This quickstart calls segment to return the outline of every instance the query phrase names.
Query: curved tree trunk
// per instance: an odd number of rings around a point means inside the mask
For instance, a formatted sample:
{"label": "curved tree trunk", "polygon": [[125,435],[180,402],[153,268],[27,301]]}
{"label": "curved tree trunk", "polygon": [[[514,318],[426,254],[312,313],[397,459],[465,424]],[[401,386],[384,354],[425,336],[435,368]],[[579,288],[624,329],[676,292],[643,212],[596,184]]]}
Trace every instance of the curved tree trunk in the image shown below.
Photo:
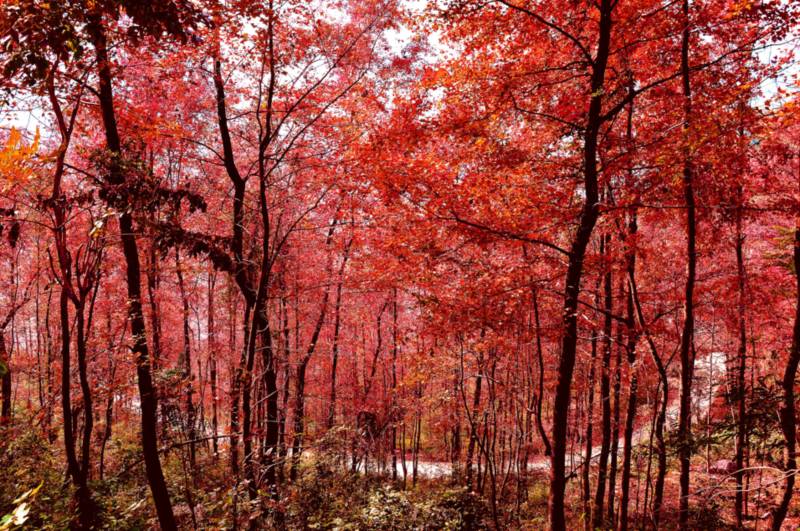
{"label": "curved tree trunk", "polygon": [[561,350],[558,363],[557,381],[553,407],[552,443],[553,451],[551,458],[549,505],[550,525],[554,531],[566,530],[565,509],[565,494],[566,486],[565,461],[567,446],[567,431],[572,381],[577,349],[577,311],[585,253],[599,215],[597,154],[599,133],[602,122],[602,99],[608,58],[610,51],[612,20],[611,16],[615,3],[610,0],[601,0],[599,7],[599,21],[596,56],[592,64],[591,97],[585,128],[583,151],[585,200],[576,234],[570,247],[564,295]]}
{"label": "curved tree trunk", "polygon": [[548,457],[552,455],[552,448],[546,431],[544,427],[542,411],[544,391],[544,366],[542,342],[541,326],[539,314],[538,291],[535,285],[532,290],[532,300],[534,315],[538,369],[538,377],[537,392],[534,398],[536,403],[535,408],[536,413],[535,418],[537,428],[544,447],[544,455]]}
{"label": "curved tree trunk", "polygon": [[[138,386],[141,404],[141,437],[147,478],[156,508],[160,525],[164,531],[171,531],[177,529],[171,503],[158,452],[157,429],[157,399],[151,373],[151,363],[146,338],[146,330],[141,301],[141,272],[138,247],[131,213],[122,210],[117,216],[122,247],[126,268],[127,292],[127,306],[132,338],[132,350],[136,360]],[[112,186],[124,185],[126,178],[120,163],[122,145],[117,127],[113,96],[112,77],[107,49],[105,29],[100,15],[96,14],[90,28],[95,47],[99,85],[99,102],[105,131],[106,147],[110,153],[108,181]]]}
{"label": "curved tree trunk", "polygon": [[794,387],[800,360],[800,217],[798,217],[795,231],[793,257],[793,265],[797,280],[796,303],[796,310],[792,344],[782,380],[783,404],[779,412],[780,424],[784,439],[784,475],[784,490],[780,503],[773,513],[772,531],[779,531],[786,516],[794,493],[795,478],[798,466],[797,459],[797,442],[796,411]]}

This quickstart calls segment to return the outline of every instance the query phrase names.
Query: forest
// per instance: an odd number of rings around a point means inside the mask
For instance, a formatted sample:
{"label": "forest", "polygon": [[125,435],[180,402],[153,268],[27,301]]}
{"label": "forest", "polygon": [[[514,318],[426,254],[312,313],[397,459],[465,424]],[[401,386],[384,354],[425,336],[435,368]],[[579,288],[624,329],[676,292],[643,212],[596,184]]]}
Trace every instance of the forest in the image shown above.
{"label": "forest", "polygon": [[798,529],[800,514],[800,2],[782,0],[0,0],[0,529],[465,530]]}

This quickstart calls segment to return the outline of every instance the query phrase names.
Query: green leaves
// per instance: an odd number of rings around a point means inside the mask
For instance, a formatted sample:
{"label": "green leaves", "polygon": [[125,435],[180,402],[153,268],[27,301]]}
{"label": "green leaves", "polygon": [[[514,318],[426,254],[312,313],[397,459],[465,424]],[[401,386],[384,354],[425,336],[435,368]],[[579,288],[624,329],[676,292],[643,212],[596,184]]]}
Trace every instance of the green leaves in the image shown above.
{"label": "green leaves", "polygon": [[3,531],[17,528],[23,525],[28,519],[30,512],[30,505],[32,500],[38,493],[44,483],[40,482],[37,486],[27,491],[14,500],[13,504],[17,507],[10,513],[5,515],[0,518],[0,531]]}

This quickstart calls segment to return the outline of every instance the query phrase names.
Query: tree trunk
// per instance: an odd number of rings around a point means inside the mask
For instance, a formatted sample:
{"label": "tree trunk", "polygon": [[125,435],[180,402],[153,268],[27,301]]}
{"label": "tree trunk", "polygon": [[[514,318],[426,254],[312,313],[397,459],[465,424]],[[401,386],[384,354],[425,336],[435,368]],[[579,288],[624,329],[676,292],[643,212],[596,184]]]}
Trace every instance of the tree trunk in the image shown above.
{"label": "tree trunk", "polygon": [[[392,477],[393,481],[397,481],[397,399],[396,395],[397,391],[397,366],[398,344],[398,326],[397,321],[398,317],[397,298],[397,290],[395,287],[393,291],[392,316],[393,323],[392,336],[393,340],[392,353],[391,394],[391,412],[390,416],[391,428]],[[405,456],[403,456],[403,466],[405,466]]]}
{"label": "tree trunk", "polygon": [[565,509],[565,491],[566,487],[565,464],[568,418],[571,394],[571,386],[577,350],[577,310],[585,253],[599,214],[597,153],[599,132],[602,121],[602,99],[606,68],[609,53],[612,21],[611,16],[614,6],[612,0],[601,0],[596,57],[593,62],[590,92],[591,96],[584,137],[583,151],[585,200],[576,233],[570,249],[564,295],[562,333],[562,343],[558,366],[556,390],[553,405],[552,445],[549,504],[550,526],[553,531],[566,530]]}
{"label": "tree trunk", "polygon": [[218,440],[218,415],[219,395],[218,386],[216,341],[215,318],[215,301],[214,296],[216,277],[213,270],[209,272],[208,287],[208,313],[207,318],[208,340],[208,354],[210,378],[212,409],[212,444],[214,460],[216,461],[219,455]]}
{"label": "tree trunk", "polygon": [[[80,465],[77,458],[73,427],[71,395],[71,339],[68,297],[66,288],[62,286],[59,301],[61,336],[62,369],[61,374],[61,397],[65,451],[67,459],[67,471],[75,486],[79,487],[81,483]],[[3,350],[5,350],[5,343],[3,337]]]}
{"label": "tree trunk", "polygon": [[[617,333],[613,395],[614,400],[611,439],[607,511],[607,519],[610,527],[613,528],[615,523],[615,504],[617,465],[619,450],[619,441],[621,382],[622,352],[623,347],[622,340],[622,329],[618,325]],[[624,292],[621,288],[620,293],[620,300],[624,299]],[[620,286],[625,285],[621,283]]]}
{"label": "tree trunk", "polygon": [[591,342],[591,362],[588,383],[587,421],[585,435],[585,454],[583,470],[583,499],[585,526],[586,531],[590,531],[593,529],[591,496],[590,474],[592,459],[593,423],[594,391],[596,371],[597,343],[597,331],[593,328]]}
{"label": "tree trunk", "polygon": [[[639,336],[635,328],[636,323],[633,286],[630,280],[635,278],[636,260],[636,238],[638,230],[637,206],[639,198],[637,193],[636,200],[629,214],[627,232],[625,236],[626,244],[626,275],[628,280],[626,324],[627,340],[626,351],[630,374],[630,380],[626,421],[624,432],[623,466],[621,488],[618,530],[627,531],[628,525],[628,507],[631,471],[632,441],[637,405],[638,379],[638,365],[636,357],[636,347]],[[633,102],[628,107],[626,131],[626,142],[628,150],[633,153],[635,149],[633,137]],[[632,169],[628,171],[629,185],[634,186],[635,175]]]}
{"label": "tree trunk", "polygon": [[[155,245],[151,244],[148,254],[147,285],[148,299],[148,303],[150,310],[150,322],[152,333],[151,339],[153,371],[157,374],[161,367],[161,322],[160,309],[157,296],[159,284],[159,274],[157,254]],[[166,431],[168,427],[168,414],[166,401],[162,401],[160,405],[160,410],[162,426],[162,438],[167,437]],[[157,384],[155,392],[159,391]]]}
{"label": "tree trunk", "polygon": [[[313,330],[311,339],[305,355],[300,362],[297,368],[295,381],[296,389],[294,419],[294,435],[292,451],[292,462],[290,472],[290,478],[293,482],[297,476],[297,468],[302,450],[302,442],[304,434],[305,400],[305,376],[308,364],[315,350],[328,311],[330,295],[330,288],[326,287],[324,293],[317,321]],[[349,247],[349,243],[345,248],[338,275],[340,282],[338,291],[340,297],[341,279],[346,264]],[[326,247],[330,247],[338,220],[334,219],[329,229],[326,240]],[[327,277],[331,277],[331,263],[329,259],[326,269]]]}
{"label": "tree trunk", "polygon": [[[744,490],[744,456],[746,449],[747,431],[746,388],[747,348],[746,321],[746,275],[743,251],[744,240],[743,225],[743,188],[741,184],[737,186],[737,192],[735,249],[737,266],[737,279],[738,301],[737,307],[739,334],[738,361],[733,398],[737,401],[738,407],[737,413],[738,417],[736,443],[736,490],[735,507],[737,526],[742,529],[743,525],[745,491]],[[740,128],[740,139],[745,136]]]}
{"label": "tree trunk", "polygon": [[7,350],[5,345],[4,330],[0,330],[0,364],[2,364],[2,381],[0,385],[2,392],[2,405],[0,409],[0,426],[8,425],[11,421],[12,397],[12,381],[10,361]]}
{"label": "tree trunk", "polygon": [[[630,380],[626,418],[624,432],[623,467],[621,481],[621,488],[618,527],[619,531],[628,531],[628,506],[631,470],[632,442],[637,406],[638,378],[638,365],[636,357],[636,347],[638,335],[635,329],[635,321],[633,295],[632,290],[628,288],[626,326],[628,336],[626,348],[628,364],[630,368]],[[628,278],[633,278],[635,270],[635,249],[629,247],[628,252],[627,268]],[[637,228],[636,212],[634,208],[629,223],[629,240],[635,240]]]}
{"label": "tree trunk", "polygon": [[631,276],[629,282],[638,321],[648,343],[653,360],[658,370],[662,395],[655,425],[655,437],[657,442],[658,458],[658,469],[653,492],[653,521],[654,527],[658,528],[663,497],[665,479],[666,475],[667,458],[666,443],[664,437],[664,429],[666,421],[666,415],[669,398],[669,384],[666,369],[658,353],[657,348],[647,328],[638,293],[635,277]]}
{"label": "tree trunk", "polygon": [[[137,376],[141,407],[141,439],[147,477],[161,527],[165,531],[171,531],[177,529],[169,494],[163,474],[158,452],[157,429],[157,399],[152,379],[150,360],[146,338],[146,330],[141,301],[141,272],[138,249],[132,217],[129,211],[125,210],[118,214],[119,230],[126,267],[127,293],[128,297],[127,306],[132,338],[132,351],[136,358]],[[121,143],[117,127],[113,98],[112,77],[107,50],[105,29],[100,15],[96,13],[90,27],[95,47],[99,82],[99,100],[105,132],[107,149],[110,153],[108,183],[115,186],[124,185],[126,178],[121,165]]]}
{"label": "tree trunk", "polygon": [[[798,466],[797,457],[796,409],[794,387],[800,359],[800,216],[797,217],[793,254],[793,263],[795,274],[797,280],[795,320],[793,330],[793,340],[782,380],[783,404],[779,412],[780,424],[785,446],[784,451],[784,489],[781,500],[773,514],[772,531],[779,531],[786,516],[793,496],[796,475]],[[797,177],[800,183],[800,170]]]}
{"label": "tree trunk", "polygon": [[[478,375],[477,373],[473,397],[472,411],[467,411],[467,414],[470,419],[470,436],[467,448],[466,459],[466,485],[468,490],[472,492],[473,486],[473,469],[472,467],[475,449],[478,438],[477,428],[478,410],[480,406],[481,399],[482,379],[482,373],[483,369],[482,356],[480,356],[478,362]],[[463,385],[463,372],[462,374],[462,387]]]}
{"label": "tree trunk", "polygon": [[691,92],[689,58],[689,41],[690,37],[689,18],[689,0],[683,0],[682,5],[683,27],[681,50],[681,75],[684,103],[683,136],[683,183],[687,217],[686,233],[687,277],[685,288],[685,317],[680,346],[681,383],[678,435],[678,453],[680,465],[680,499],[679,528],[688,530],[690,481],[690,462],[692,451],[691,416],[691,392],[694,368],[693,350],[694,336],[694,289],[696,273],[696,233],[695,204],[693,184],[693,170],[689,138],[691,123]]}
{"label": "tree trunk", "polygon": [[536,423],[538,431],[544,447],[544,455],[548,457],[552,455],[552,448],[550,442],[543,424],[542,405],[545,391],[544,386],[544,367],[543,352],[541,334],[541,325],[539,316],[538,295],[537,287],[532,287],[532,301],[534,314],[536,341],[538,368],[538,391],[535,398],[536,404]]}
{"label": "tree trunk", "polygon": [[[598,464],[597,482],[595,500],[593,520],[593,529],[604,529],[604,506],[606,491],[607,471],[609,455],[611,444],[611,421],[612,411],[611,406],[610,383],[612,337],[612,314],[613,308],[612,285],[612,272],[608,262],[603,277],[604,311],[603,340],[602,344],[603,352],[600,389],[600,395],[602,407],[602,430],[601,449]],[[604,256],[610,253],[610,235],[605,234],[600,237],[600,255]]]}
{"label": "tree trunk", "polygon": [[183,349],[181,359],[182,374],[186,407],[186,436],[189,442],[190,465],[193,475],[196,469],[195,417],[196,413],[193,400],[194,381],[191,363],[190,324],[189,325],[190,311],[188,299],[185,287],[179,251],[176,246],[175,256],[176,273],[182,305],[183,343]]}
{"label": "tree trunk", "polygon": [[330,430],[335,425],[336,409],[336,383],[339,348],[339,338],[341,322],[341,305],[343,280],[340,276],[337,287],[334,309],[334,330],[332,344],[330,402],[327,423],[327,428]]}
{"label": "tree trunk", "polygon": [[242,413],[242,434],[244,455],[243,460],[244,475],[248,483],[248,492],[251,500],[257,499],[257,489],[252,432],[251,391],[253,383],[253,371],[255,362],[256,336],[260,320],[257,316],[260,312],[261,308],[256,308],[251,313],[252,323],[248,332],[245,354],[245,366],[243,371],[241,387]]}

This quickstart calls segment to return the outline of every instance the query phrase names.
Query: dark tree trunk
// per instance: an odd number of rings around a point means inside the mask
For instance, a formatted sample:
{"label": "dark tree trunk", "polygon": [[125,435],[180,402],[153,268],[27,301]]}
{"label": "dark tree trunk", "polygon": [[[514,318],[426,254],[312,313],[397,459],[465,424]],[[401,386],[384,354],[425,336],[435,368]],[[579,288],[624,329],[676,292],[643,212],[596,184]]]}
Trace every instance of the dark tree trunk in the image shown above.
{"label": "dark tree trunk", "polygon": [[[638,379],[638,365],[636,357],[636,347],[639,337],[635,327],[636,322],[633,285],[632,281],[635,277],[636,263],[636,239],[638,228],[637,209],[636,205],[639,199],[637,194],[635,205],[630,210],[628,222],[627,233],[624,237],[626,245],[625,255],[626,261],[627,295],[626,329],[627,337],[626,351],[630,374],[630,380],[625,428],[624,434],[623,464],[618,527],[619,531],[627,531],[628,525],[628,507],[631,471],[632,441],[637,405]],[[628,150],[633,153],[635,149],[633,134],[633,102],[628,107],[626,130],[626,142]],[[635,176],[633,170],[628,170],[629,185],[635,186]]]}
{"label": "dark tree trunk", "polygon": [[[622,336],[622,328],[618,325],[617,333],[613,395],[614,402],[611,441],[608,494],[607,509],[607,517],[609,526],[613,528],[615,523],[615,504],[616,486],[617,464],[619,451],[619,442],[621,382],[622,352],[623,347]],[[620,300],[624,299],[624,292],[621,288]],[[625,285],[620,282],[620,286]]]}
{"label": "dark tree trunk", "polygon": [[2,405],[0,409],[0,426],[10,424],[11,419],[12,399],[12,381],[10,361],[5,343],[4,330],[0,330],[0,363],[2,363],[3,369],[2,381],[0,385],[2,392]]}
{"label": "dark tree trunk", "polygon": [[246,187],[246,181],[241,177],[234,157],[233,146],[228,124],[226,105],[226,96],[223,78],[221,61],[218,55],[214,57],[214,73],[215,97],[217,108],[217,120],[223,151],[224,165],[229,178],[233,186],[233,204],[231,250],[233,254],[235,269],[232,275],[244,299],[245,305],[245,317],[242,324],[244,331],[244,343],[240,362],[232,381],[230,427],[231,434],[230,447],[231,472],[238,478],[239,472],[239,459],[238,450],[240,426],[239,411],[241,399],[242,416],[244,416],[244,389],[247,382],[248,405],[248,424],[249,422],[249,394],[251,374],[246,371],[247,366],[252,366],[248,350],[250,320],[255,301],[255,294],[247,275],[247,267],[244,260],[243,251],[244,225],[244,203]]}
{"label": "dark tree trunk", "polygon": [[658,528],[663,497],[667,462],[667,453],[664,432],[669,394],[669,385],[667,371],[658,353],[655,343],[649,334],[639,298],[636,284],[635,276],[629,276],[630,287],[638,321],[642,329],[650,349],[651,355],[659,373],[660,386],[662,395],[655,424],[655,435],[658,453],[658,468],[653,493],[653,521],[654,527]]}
{"label": "dark tree trunk", "polygon": [[337,398],[336,391],[336,383],[339,348],[339,338],[341,322],[341,304],[343,284],[343,280],[340,276],[337,286],[334,308],[334,328],[332,344],[330,402],[327,423],[327,428],[330,430],[335,425],[336,411],[336,402]]}
{"label": "dark tree trunk", "polygon": [[[737,310],[739,339],[737,368],[733,396],[738,406],[737,417],[738,415],[736,446],[736,492],[735,507],[737,526],[743,528],[743,523],[745,490],[744,492],[745,462],[744,456],[746,451],[747,439],[746,382],[747,355],[746,314],[746,275],[743,250],[744,244],[743,219],[744,198],[742,185],[738,184],[737,190],[735,250],[737,267],[737,283],[738,299]],[[740,140],[744,142],[744,131],[740,127],[739,136]]]}
{"label": "dark tree trunk", "polygon": [[[628,531],[628,508],[631,470],[632,442],[637,406],[638,378],[638,365],[636,355],[636,349],[638,334],[635,329],[635,321],[633,292],[629,285],[628,291],[626,323],[627,341],[626,348],[628,364],[630,368],[630,380],[626,418],[624,430],[623,465],[621,481],[621,486],[618,527],[619,531]],[[634,278],[635,272],[635,248],[629,247],[627,251],[627,278]],[[635,241],[637,226],[636,210],[633,209],[629,222],[629,228],[628,241]]]}
{"label": "dark tree trunk", "polygon": [[208,313],[207,317],[208,339],[208,353],[210,380],[212,408],[212,417],[211,419],[213,440],[212,444],[214,460],[216,461],[219,455],[218,440],[218,417],[219,397],[217,367],[216,336],[215,321],[215,301],[214,296],[216,277],[213,271],[210,271],[208,282]]}
{"label": "dark tree trunk", "polygon": [[276,464],[279,445],[279,394],[277,384],[277,375],[274,358],[274,350],[269,324],[265,319],[265,327],[261,338],[262,362],[264,369],[263,381],[266,395],[266,422],[264,446],[266,451],[262,454],[262,465],[265,471],[265,480],[271,492],[273,500],[277,500],[278,495],[277,484]]}
{"label": "dark tree trunk", "polygon": [[[612,285],[612,275],[610,264],[607,264],[603,277],[604,311],[603,338],[602,347],[603,351],[600,388],[600,396],[602,407],[602,430],[601,449],[599,457],[593,520],[593,529],[600,529],[604,528],[604,504],[605,500],[608,463],[611,444],[611,414],[610,379],[612,339],[612,314],[613,308]],[[610,235],[605,234],[600,237],[600,255],[604,256],[610,253]]]}
{"label": "dark tree trunk", "polygon": [[185,426],[186,434],[189,444],[190,466],[193,474],[196,469],[196,437],[195,433],[196,413],[193,399],[194,381],[191,363],[190,324],[190,309],[184,281],[179,252],[176,247],[175,256],[176,273],[182,305],[183,343],[183,349],[181,359],[182,374],[186,406],[186,421]]}
{"label": "dark tree trunk", "polygon": [[[477,426],[478,420],[478,412],[481,400],[483,361],[481,355],[478,361],[478,375],[477,373],[473,397],[472,411],[467,411],[470,421],[470,436],[467,448],[466,459],[466,485],[468,490],[472,491],[473,487],[473,460],[475,451],[475,447],[478,440]],[[462,374],[462,387],[463,385],[463,372]]]}
{"label": "dark tree trunk", "polygon": [[594,392],[596,372],[597,342],[597,331],[592,329],[591,346],[591,362],[588,383],[587,421],[585,433],[585,452],[584,464],[582,472],[583,476],[583,499],[585,526],[587,531],[593,530],[591,495],[590,473],[592,460],[593,426]]}
{"label": "dark tree trunk", "polygon": [[545,392],[544,385],[544,364],[540,322],[538,300],[538,292],[535,285],[532,290],[532,300],[534,315],[538,369],[538,378],[537,393],[535,397],[536,405],[536,423],[538,431],[544,447],[544,455],[549,457],[552,453],[552,448],[543,423],[542,406]]}
{"label": "dark tree trunk", "polygon": [[290,389],[290,380],[291,376],[290,372],[291,352],[289,321],[287,299],[287,294],[281,297],[280,309],[282,322],[282,331],[281,331],[283,355],[282,380],[283,385],[279,421],[279,446],[278,455],[280,463],[278,467],[278,480],[282,483],[284,479],[284,468],[283,464],[286,460],[288,452],[286,441],[286,426]]}
{"label": "dark tree trunk", "polygon": [[612,20],[611,15],[615,4],[610,0],[601,0],[599,7],[598,38],[596,56],[592,62],[591,97],[584,136],[583,152],[585,200],[576,233],[570,249],[564,295],[561,351],[558,363],[557,381],[553,407],[552,446],[549,504],[550,526],[553,531],[566,530],[565,509],[565,492],[566,486],[565,461],[567,446],[567,431],[572,381],[577,349],[577,312],[584,257],[595,225],[599,215],[597,151],[599,134],[602,123],[602,96],[610,47]]}
{"label": "dark tree trunk", "polygon": [[[796,409],[794,388],[800,359],[800,217],[797,218],[793,254],[793,264],[797,282],[795,320],[793,330],[793,340],[782,381],[783,403],[779,412],[780,424],[785,446],[784,451],[784,490],[779,504],[773,513],[772,531],[779,531],[786,516],[794,493],[795,478],[798,466],[797,457]],[[800,164],[799,162],[798,179],[800,183]]]}
{"label": "dark tree trunk", "polygon": [[248,491],[251,501],[257,498],[257,487],[252,432],[251,390],[253,383],[253,371],[255,363],[256,339],[256,332],[261,321],[257,316],[261,310],[258,306],[252,312],[252,323],[248,332],[247,342],[245,352],[245,366],[243,371],[241,387],[242,415],[242,427],[244,476],[248,482]]}
{"label": "dark tree trunk", "polygon": [[75,486],[80,488],[81,480],[80,466],[77,457],[73,426],[71,395],[71,340],[68,298],[66,288],[62,286],[59,302],[60,317],[62,366],[61,377],[61,398],[63,421],[63,435],[67,460],[67,471]]}
{"label": "dark tree trunk", "polygon": [[[296,387],[294,419],[294,435],[292,449],[292,462],[290,472],[290,478],[293,482],[297,476],[297,468],[302,450],[302,444],[305,426],[304,422],[305,412],[305,376],[308,364],[314,353],[328,311],[330,295],[330,288],[326,287],[324,292],[319,315],[313,331],[307,351],[297,367],[295,383]],[[340,295],[341,287],[341,278],[346,265],[349,248],[349,243],[345,248],[338,276],[340,280],[338,292]],[[338,220],[334,219],[327,234],[326,247],[330,247]],[[331,265],[330,260],[326,269],[328,279],[331,275]],[[337,306],[339,301],[337,298]]]}
{"label": "dark tree trunk", "polygon": [[[451,479],[453,483],[457,483],[461,478],[461,459],[462,447],[461,408],[458,404],[453,412],[454,420],[454,424],[451,431],[451,452],[450,456],[451,466]],[[458,370],[456,369],[453,376],[453,396],[458,396],[460,383]]]}
{"label": "dark tree trunk", "polygon": [[[124,209],[118,216],[119,230],[126,267],[127,291],[127,306],[132,338],[132,350],[136,358],[137,376],[141,407],[141,437],[146,473],[160,524],[163,530],[170,531],[177,529],[169,494],[164,477],[158,452],[157,429],[157,399],[151,375],[151,365],[146,338],[146,330],[141,301],[141,272],[138,248],[131,213]],[[121,143],[118,131],[113,99],[112,78],[107,49],[105,29],[100,15],[96,14],[90,28],[95,46],[99,84],[99,100],[106,138],[106,147],[110,153],[108,183],[114,186],[124,185],[126,180],[121,163]]]}
{"label": "dark tree trunk", "polygon": [[[242,394],[242,387],[244,382],[247,359],[247,353],[246,348],[242,347],[239,364],[237,366],[231,382],[231,397],[230,430],[231,434],[230,441],[230,463],[232,474],[238,479],[240,470],[239,463],[239,443],[241,426],[239,413]],[[246,327],[249,326],[250,312],[250,306],[246,305],[244,314],[245,340],[246,342]]]}
{"label": "dark tree trunk", "polygon": [[[392,334],[393,343],[392,348],[391,399],[391,412],[390,416],[391,428],[392,480],[397,481],[397,405],[396,401],[397,379],[398,332],[398,325],[397,290],[395,287],[393,291],[392,314],[393,325]],[[405,466],[405,456],[403,456],[403,466]]]}
{"label": "dark tree trunk", "polygon": [[79,381],[83,403],[84,422],[81,446],[81,460],[82,486],[85,486],[90,474],[91,437],[93,429],[93,414],[92,397],[88,378],[87,363],[86,359],[87,353],[86,337],[88,332],[84,316],[84,305],[80,303],[80,307],[76,308],[76,340]]}
{"label": "dark tree trunk", "polygon": [[[115,398],[113,389],[109,386],[106,399],[105,416],[105,424],[101,441],[101,445],[99,457],[99,477],[101,481],[104,479],[105,457],[105,450],[108,442],[112,435],[113,425],[113,411]],[[116,365],[115,357],[116,351],[115,345],[110,340],[109,348],[109,352],[112,353],[109,359],[108,381],[113,384],[115,379]],[[111,318],[109,311],[108,320],[108,337],[111,338]]]}
{"label": "dark tree trunk", "polygon": [[679,528],[688,530],[690,482],[690,462],[692,451],[691,416],[691,392],[694,368],[693,350],[694,336],[694,289],[696,273],[696,233],[695,204],[693,184],[693,170],[689,140],[691,121],[691,92],[689,58],[689,41],[690,37],[689,18],[689,0],[682,0],[682,13],[684,28],[682,34],[681,57],[681,74],[684,103],[683,136],[682,140],[684,154],[683,177],[684,197],[686,208],[686,231],[687,279],[685,287],[685,317],[680,346],[681,381],[678,438],[678,453],[680,465],[680,499]]}
{"label": "dark tree trunk", "polygon": [[[148,254],[147,283],[148,303],[150,310],[150,315],[152,355],[152,360],[153,370],[157,375],[161,368],[161,322],[160,307],[158,303],[159,271],[156,247],[151,244]],[[166,401],[161,401],[160,406],[162,437],[167,437],[166,432],[168,428],[168,414]],[[156,392],[159,392],[158,385],[156,382]]]}

